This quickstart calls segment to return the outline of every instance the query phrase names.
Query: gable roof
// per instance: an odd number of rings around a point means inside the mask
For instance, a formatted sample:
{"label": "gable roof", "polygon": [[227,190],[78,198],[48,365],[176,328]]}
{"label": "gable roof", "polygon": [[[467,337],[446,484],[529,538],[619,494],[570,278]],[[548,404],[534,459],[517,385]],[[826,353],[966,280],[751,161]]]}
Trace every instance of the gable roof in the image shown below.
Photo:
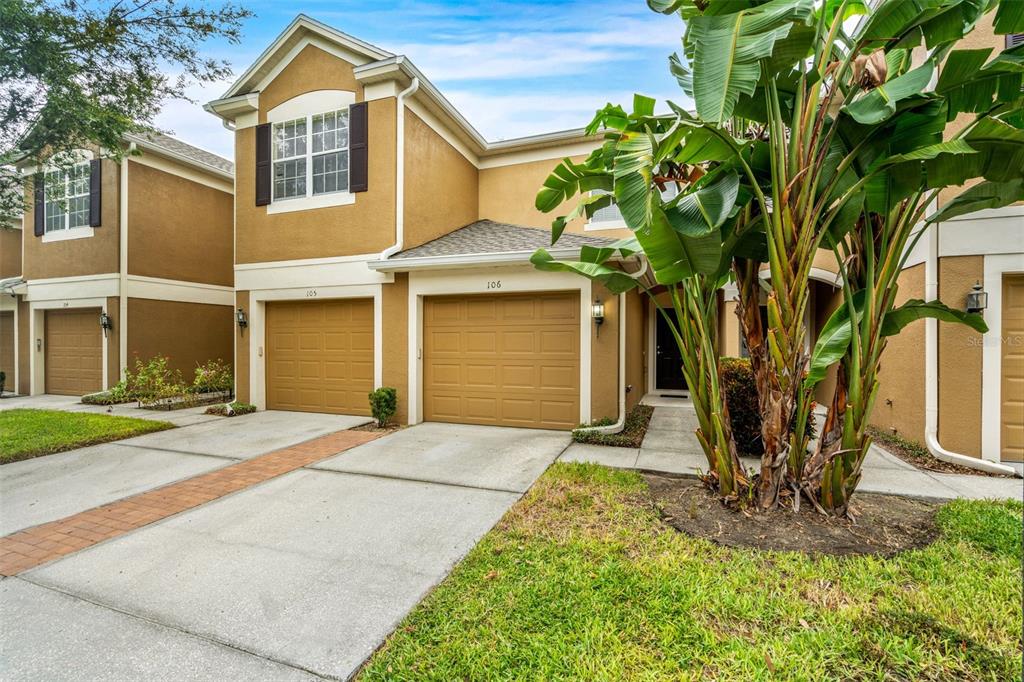
{"label": "gable roof", "polygon": [[256,60],[231,86],[220,99],[225,99],[250,92],[290,51],[306,37],[317,36],[324,38],[352,52],[365,57],[366,62],[379,61],[395,55],[300,13]]}
{"label": "gable roof", "polygon": [[171,136],[160,133],[152,132],[139,135],[128,135],[127,139],[141,147],[178,160],[225,177],[233,177],[234,171],[234,164],[228,159],[189,144]]}
{"label": "gable roof", "polygon": [[441,118],[449,129],[480,158],[512,151],[524,151],[597,140],[597,136],[589,136],[580,128],[491,142],[486,140],[423,73],[405,55],[396,55],[331,27],[304,14],[299,14],[274,41],[220,98],[204,105],[204,109],[226,120],[233,120],[237,114],[258,109],[258,86],[283,67],[303,41],[310,40],[339,49],[352,58],[355,78],[365,85],[392,79],[403,89],[417,79],[419,87],[412,97],[423,103],[429,111]]}

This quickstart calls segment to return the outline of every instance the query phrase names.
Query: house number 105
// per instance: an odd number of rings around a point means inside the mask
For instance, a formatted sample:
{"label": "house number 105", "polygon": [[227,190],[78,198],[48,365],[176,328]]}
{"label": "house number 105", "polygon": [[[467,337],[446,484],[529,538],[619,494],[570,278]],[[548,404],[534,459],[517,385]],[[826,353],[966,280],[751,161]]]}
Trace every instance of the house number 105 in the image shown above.
{"label": "house number 105", "polygon": [[306,296],[309,297],[316,297],[317,295],[317,290],[313,289],[310,289],[306,291]]}
{"label": "house number 105", "polygon": [[501,288],[501,284],[500,280],[495,280],[497,281],[488,281],[487,284],[487,289],[499,289]]}

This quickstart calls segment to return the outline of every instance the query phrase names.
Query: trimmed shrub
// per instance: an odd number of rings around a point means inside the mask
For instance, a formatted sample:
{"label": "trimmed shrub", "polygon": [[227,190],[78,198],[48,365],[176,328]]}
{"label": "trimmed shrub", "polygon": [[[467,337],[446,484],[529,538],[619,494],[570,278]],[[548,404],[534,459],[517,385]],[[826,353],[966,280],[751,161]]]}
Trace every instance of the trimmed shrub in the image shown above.
{"label": "trimmed shrub", "polygon": [[390,387],[381,387],[368,394],[372,417],[377,421],[378,426],[382,427],[386,426],[397,410],[397,389]]}
{"label": "trimmed shrub", "polygon": [[174,397],[185,396],[187,388],[182,379],[180,371],[170,369],[168,365],[169,359],[164,356],[155,356],[145,363],[136,358],[134,374],[126,370],[125,377],[128,393],[132,399],[137,400],[141,403],[150,403]]}
{"label": "trimmed shrub", "polygon": [[760,457],[763,453],[761,434],[762,426],[756,382],[748,358],[720,358],[720,385],[726,397],[734,440],[741,456]]}

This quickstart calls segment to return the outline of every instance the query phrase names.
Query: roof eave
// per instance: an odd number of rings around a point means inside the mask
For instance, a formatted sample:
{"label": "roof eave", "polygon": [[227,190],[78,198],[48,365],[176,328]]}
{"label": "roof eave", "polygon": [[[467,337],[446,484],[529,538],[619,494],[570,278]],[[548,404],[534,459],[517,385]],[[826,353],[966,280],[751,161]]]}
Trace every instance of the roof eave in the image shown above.
{"label": "roof eave", "polygon": [[130,134],[124,138],[148,152],[182,163],[191,167],[233,182],[234,177],[233,173],[163,147],[141,136]]}
{"label": "roof eave", "polygon": [[[405,272],[413,270],[470,268],[483,266],[522,265],[529,264],[533,251],[464,254],[400,258],[393,257],[388,259],[367,262],[367,266],[372,270],[380,272]],[[554,259],[574,259],[579,257],[580,248],[548,250]]]}

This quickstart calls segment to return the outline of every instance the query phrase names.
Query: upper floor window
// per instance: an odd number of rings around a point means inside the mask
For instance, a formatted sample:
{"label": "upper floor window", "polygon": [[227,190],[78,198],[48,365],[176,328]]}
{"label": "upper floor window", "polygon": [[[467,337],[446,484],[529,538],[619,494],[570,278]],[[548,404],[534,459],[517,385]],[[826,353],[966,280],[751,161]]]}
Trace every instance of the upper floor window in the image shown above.
{"label": "upper floor window", "polygon": [[48,233],[80,227],[87,227],[90,223],[90,165],[88,161],[73,165],[70,169],[56,170],[46,172],[44,181],[45,193],[45,232]]}
{"label": "upper floor window", "polygon": [[312,196],[349,191],[349,113],[347,108],[310,115],[273,124],[273,200]]}

